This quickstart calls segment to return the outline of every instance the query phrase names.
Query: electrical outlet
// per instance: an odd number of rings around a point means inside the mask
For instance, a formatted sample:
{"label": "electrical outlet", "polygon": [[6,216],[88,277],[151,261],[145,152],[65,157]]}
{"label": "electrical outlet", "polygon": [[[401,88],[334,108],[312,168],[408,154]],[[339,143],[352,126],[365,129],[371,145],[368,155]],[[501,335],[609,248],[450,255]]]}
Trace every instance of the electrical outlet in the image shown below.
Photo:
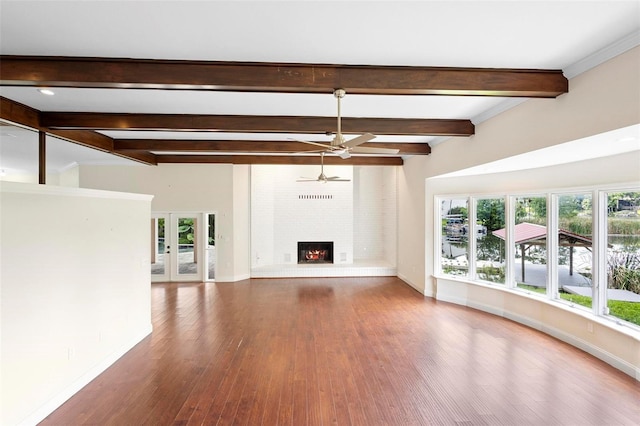
{"label": "electrical outlet", "polygon": [[76,351],[74,347],[69,347],[68,350],[68,360],[71,361],[75,360],[76,358]]}
{"label": "electrical outlet", "polygon": [[587,324],[587,331],[591,333],[593,333],[593,323],[589,322]]}

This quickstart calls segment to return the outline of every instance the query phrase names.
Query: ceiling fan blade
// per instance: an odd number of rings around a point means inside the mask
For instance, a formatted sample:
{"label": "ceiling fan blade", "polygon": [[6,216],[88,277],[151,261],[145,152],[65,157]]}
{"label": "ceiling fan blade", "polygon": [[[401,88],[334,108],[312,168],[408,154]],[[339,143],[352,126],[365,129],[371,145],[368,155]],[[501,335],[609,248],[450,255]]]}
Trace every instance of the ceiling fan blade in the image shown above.
{"label": "ceiling fan blade", "polygon": [[314,142],[298,139],[292,138],[288,138],[290,139],[299,142],[312,145],[319,146],[324,148],[327,150],[331,150],[331,146],[327,144],[325,144]]}
{"label": "ceiling fan blade", "polygon": [[348,148],[351,148],[366,142],[376,137],[375,135],[368,133],[364,134],[356,137],[345,142],[343,145],[344,146]]}
{"label": "ceiling fan blade", "polygon": [[313,182],[317,181],[317,178],[312,178],[302,177],[298,179],[297,178],[297,182]]}
{"label": "ceiling fan blade", "polygon": [[351,180],[349,179],[342,179],[338,177],[330,177],[326,179],[328,180],[326,181],[337,182],[341,181],[344,182],[348,182]]}
{"label": "ceiling fan blade", "polygon": [[325,150],[310,150],[308,151],[299,151],[291,153],[293,155],[298,155],[309,154],[313,153],[314,154],[322,152],[325,152]]}
{"label": "ceiling fan blade", "polygon": [[352,153],[373,154],[398,154],[400,150],[396,149],[383,148],[367,147],[356,147],[352,148]]}

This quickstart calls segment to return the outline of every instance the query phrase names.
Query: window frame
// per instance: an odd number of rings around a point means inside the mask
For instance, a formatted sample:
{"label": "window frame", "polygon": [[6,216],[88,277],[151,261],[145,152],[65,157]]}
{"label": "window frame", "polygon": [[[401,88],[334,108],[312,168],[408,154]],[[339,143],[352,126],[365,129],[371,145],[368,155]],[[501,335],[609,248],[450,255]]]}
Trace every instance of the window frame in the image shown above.
{"label": "window frame", "polygon": [[[556,303],[599,318],[603,318],[638,331],[640,326],[611,315],[607,306],[607,217],[608,194],[612,192],[640,192],[640,184],[636,182],[627,183],[565,188],[526,190],[528,191],[511,191],[504,193],[478,193],[434,194],[434,243],[433,269],[435,277],[463,281],[467,283],[492,287],[517,292],[522,295],[551,303]],[[546,245],[547,278],[545,294],[535,294],[525,289],[517,288],[515,277],[515,252],[514,235],[516,199],[529,196],[546,197],[547,206],[546,225],[550,235],[557,235],[559,224],[558,206],[560,196],[571,195],[577,193],[592,194],[592,305],[590,309],[559,298],[558,269],[558,238],[547,238]],[[442,222],[440,204],[445,199],[467,199],[470,235],[477,235],[477,200],[503,198],[505,203],[505,284],[481,280],[477,276],[476,260],[477,256],[477,246],[475,238],[470,238],[468,251],[469,267],[467,276],[461,277],[444,273],[441,268]]]}

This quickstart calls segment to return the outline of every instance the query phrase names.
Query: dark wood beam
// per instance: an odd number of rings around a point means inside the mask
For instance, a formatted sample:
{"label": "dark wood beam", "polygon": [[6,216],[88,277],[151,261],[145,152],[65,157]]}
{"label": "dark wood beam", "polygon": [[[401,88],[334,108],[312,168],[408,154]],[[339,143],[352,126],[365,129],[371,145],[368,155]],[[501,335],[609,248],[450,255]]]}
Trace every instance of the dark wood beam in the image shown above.
{"label": "dark wood beam", "polygon": [[[266,152],[270,153],[316,151],[319,147],[294,141],[277,141],[219,140],[145,139],[114,139],[114,146],[115,150],[127,151],[132,150],[157,151],[182,151],[187,152],[196,151],[245,152]],[[365,147],[399,149],[399,155],[425,155],[430,154],[431,150],[428,143],[369,142],[359,145]]]}
{"label": "dark wood beam", "polygon": [[149,165],[157,165],[157,156],[151,152],[140,150],[130,150],[122,151],[116,149],[111,153],[124,158],[142,163]]}
{"label": "dark wood beam", "polygon": [[335,88],[343,88],[349,93],[363,94],[408,95],[464,95],[510,97],[537,97],[552,98],[568,92],[568,81],[559,70],[460,68],[393,66],[365,66],[318,64],[223,62],[71,57],[23,56],[1,55],[0,85],[94,88],[162,89],[308,93],[332,93]]}
{"label": "dark wood beam", "polygon": [[[41,125],[53,129],[118,130],[205,131],[235,132],[246,133],[292,133],[325,134],[336,130],[336,117],[270,116],[219,115],[183,114],[142,114],[63,112],[42,112],[40,116]],[[379,135],[420,135],[443,136],[470,136],[474,134],[474,126],[470,120],[442,119],[369,118],[348,118],[342,118],[342,131],[346,134],[371,133]]]}
{"label": "dark wood beam", "polygon": [[[191,163],[218,164],[278,164],[305,165],[309,164],[314,165],[320,165],[320,155],[311,155],[300,156],[296,155],[286,156],[256,155],[156,155],[158,164],[163,163]],[[336,156],[331,155],[324,158],[324,164],[334,165],[383,166],[398,166],[403,165],[403,159],[400,157],[352,157],[344,160]]]}
{"label": "dark wood beam", "polygon": [[49,134],[67,141],[91,148],[121,156],[129,159],[147,164],[155,165],[155,155],[148,153],[114,152],[114,142],[112,138],[94,131],[88,130],[63,130],[51,129],[41,126],[41,112],[37,110],[12,100],[4,97],[0,97],[0,118],[9,122],[36,130],[40,132],[45,131]]}
{"label": "dark wood beam", "polygon": [[39,111],[37,110],[7,98],[0,96],[0,118],[7,121],[23,126],[38,130],[40,129],[40,120]]}
{"label": "dark wood beam", "polygon": [[62,139],[81,145],[101,151],[111,153],[114,149],[114,142],[112,138],[97,132],[89,130],[69,130],[47,129],[47,133]]}
{"label": "dark wood beam", "polygon": [[39,174],[38,172],[39,180],[39,184],[46,184],[46,132],[41,130],[38,132],[39,150],[39,156],[38,154],[39,162]]}
{"label": "dark wood beam", "polygon": [[64,130],[48,129],[47,133],[70,142],[116,155],[134,161],[150,165],[157,165],[155,155],[149,152],[144,152],[139,150],[119,151],[115,148],[114,140],[107,136],[97,132],[88,130]]}

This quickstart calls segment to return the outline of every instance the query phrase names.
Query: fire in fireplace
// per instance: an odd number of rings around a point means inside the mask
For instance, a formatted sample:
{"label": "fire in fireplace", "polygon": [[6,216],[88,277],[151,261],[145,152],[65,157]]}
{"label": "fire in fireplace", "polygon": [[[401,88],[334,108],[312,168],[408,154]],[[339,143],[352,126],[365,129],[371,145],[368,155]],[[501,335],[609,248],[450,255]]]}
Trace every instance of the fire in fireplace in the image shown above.
{"label": "fire in fireplace", "polygon": [[333,263],[333,242],[298,242],[298,264],[313,263]]}

